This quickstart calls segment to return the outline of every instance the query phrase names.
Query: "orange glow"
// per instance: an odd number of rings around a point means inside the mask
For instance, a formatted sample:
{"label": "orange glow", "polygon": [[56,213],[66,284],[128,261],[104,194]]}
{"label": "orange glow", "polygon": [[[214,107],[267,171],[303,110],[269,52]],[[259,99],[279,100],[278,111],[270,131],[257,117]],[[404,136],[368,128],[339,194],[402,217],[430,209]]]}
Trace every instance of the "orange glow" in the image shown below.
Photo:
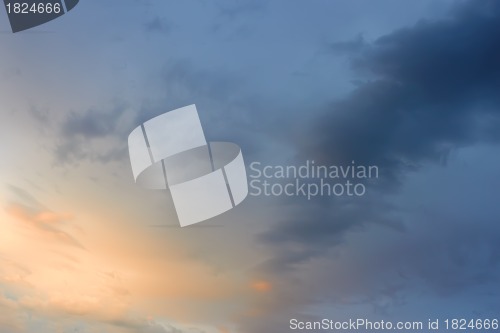
{"label": "orange glow", "polygon": [[252,288],[252,289],[258,292],[267,292],[271,291],[272,287],[271,283],[267,281],[262,280],[254,282],[251,286]]}

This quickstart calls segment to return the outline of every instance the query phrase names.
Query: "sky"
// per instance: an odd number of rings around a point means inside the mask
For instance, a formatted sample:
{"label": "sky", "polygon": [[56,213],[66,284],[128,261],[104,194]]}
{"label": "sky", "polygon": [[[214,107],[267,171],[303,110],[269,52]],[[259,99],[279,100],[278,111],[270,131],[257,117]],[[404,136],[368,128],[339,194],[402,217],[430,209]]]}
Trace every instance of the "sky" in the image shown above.
{"label": "sky", "polygon": [[[223,0],[219,1],[81,0],[76,8],[56,20],[30,30],[12,34],[4,9],[0,13],[0,333],[138,333],[286,333],[292,318],[304,321],[359,318],[399,321],[456,318],[493,318],[500,313],[500,209],[498,202],[500,159],[500,3],[496,1],[324,0]],[[302,165],[309,160],[321,165],[377,165],[380,177],[366,182],[366,195],[355,197],[250,196],[234,209],[198,225],[180,229],[170,193],[139,188],[134,182],[127,147],[128,134],[147,119],[195,103],[208,141],[232,141],[241,147],[247,169],[255,160],[263,165]]]}

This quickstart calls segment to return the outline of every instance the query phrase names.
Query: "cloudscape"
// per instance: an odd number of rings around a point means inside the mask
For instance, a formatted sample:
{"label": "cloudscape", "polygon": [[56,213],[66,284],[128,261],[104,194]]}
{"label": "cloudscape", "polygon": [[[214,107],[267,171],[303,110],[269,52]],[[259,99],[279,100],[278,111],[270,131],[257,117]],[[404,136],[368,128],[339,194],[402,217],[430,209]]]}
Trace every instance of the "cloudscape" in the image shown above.
{"label": "cloudscape", "polygon": [[[0,294],[0,333],[265,333],[354,331],[348,327],[329,327],[326,321],[423,322],[423,328],[414,325],[409,332],[427,331],[429,321],[439,320],[441,330],[458,318],[498,322],[500,314],[500,174],[500,1],[299,0],[225,0],[219,1],[83,0],[70,12],[33,29],[12,33],[6,10],[0,9]],[[233,142],[240,147],[248,179],[248,196],[235,206],[229,168],[222,171],[233,205],[226,212],[191,226],[181,227],[171,191],[145,189],[134,182],[128,143],[129,133],[154,117],[195,103],[207,141]],[[356,331],[373,331],[373,327],[362,325]]]}

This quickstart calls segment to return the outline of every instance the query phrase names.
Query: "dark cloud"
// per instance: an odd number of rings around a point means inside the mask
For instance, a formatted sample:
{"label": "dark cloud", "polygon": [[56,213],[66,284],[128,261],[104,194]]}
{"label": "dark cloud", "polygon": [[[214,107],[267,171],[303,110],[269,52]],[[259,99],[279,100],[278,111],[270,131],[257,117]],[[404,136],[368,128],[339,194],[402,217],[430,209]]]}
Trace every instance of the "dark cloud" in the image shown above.
{"label": "dark cloud", "polygon": [[439,159],[451,149],[479,142],[498,139],[491,129],[492,122],[498,125],[500,117],[500,100],[498,93],[500,86],[500,45],[498,41],[500,33],[500,4],[494,0],[470,4],[456,8],[452,17],[438,21],[421,21],[413,27],[399,30],[380,38],[358,52],[351,53],[353,69],[376,77],[355,89],[349,97],[331,104],[319,123],[300,144],[302,153],[328,162],[348,162],[353,159],[361,163],[376,164],[384,168],[387,176],[394,176],[426,161]]}
{"label": "dark cloud", "polygon": [[324,254],[325,249],[339,245],[344,241],[344,234],[348,231],[362,230],[365,225],[370,224],[382,225],[397,230],[404,230],[404,224],[395,216],[394,207],[388,203],[383,203],[379,200],[373,200],[373,198],[365,198],[356,200],[338,200],[333,203],[324,201],[314,204],[302,205],[300,210],[289,215],[275,225],[276,231],[267,233],[260,236],[260,240],[273,245],[279,255],[267,263],[268,267],[276,271],[298,265],[316,256]]}
{"label": "dark cloud", "polygon": [[[425,164],[445,161],[450,151],[475,144],[498,142],[500,129],[500,42],[500,3],[496,1],[469,2],[455,6],[449,17],[436,21],[422,21],[411,27],[399,30],[384,36],[369,44],[360,39],[353,42],[334,44],[333,49],[349,55],[353,70],[369,78],[358,86],[346,98],[328,104],[322,113],[305,132],[295,134],[299,160],[307,159],[326,164],[347,164],[354,160],[357,164],[379,165],[381,181],[370,189],[380,196],[353,202],[333,201],[310,208],[302,205],[303,211],[290,220],[275,223],[261,238],[275,253],[266,270],[279,274],[279,268],[307,263],[329,255],[350,232],[385,224],[405,236],[405,230],[421,222],[415,218],[415,212],[400,213],[397,206],[387,205],[387,195],[398,189],[411,173]],[[399,267],[411,278],[417,277],[442,294],[451,293],[495,278],[485,257],[498,258],[498,248],[490,238],[481,251],[473,251],[477,240],[492,233],[498,235],[499,230],[490,226],[495,222],[488,218],[481,228],[473,228],[470,221],[461,221],[460,228],[450,232],[456,221],[445,216],[433,220],[433,224],[423,223],[420,232],[383,255],[375,257],[365,253],[370,260],[379,260],[384,270],[377,269],[359,257],[351,266],[359,265],[367,270],[350,270],[351,276],[367,273],[370,279],[360,279],[355,287],[375,297],[375,291],[399,277],[387,278],[388,271],[400,275]],[[443,248],[435,237],[434,225],[438,226],[439,234],[446,244]],[[479,211],[484,208],[476,205],[474,209]],[[418,214],[419,219],[429,218]],[[371,289],[363,289],[368,284]]]}
{"label": "dark cloud", "polygon": [[[353,160],[360,164],[380,166],[381,178],[396,179],[409,170],[413,170],[426,161],[439,161],[452,149],[480,142],[497,140],[497,136],[491,128],[492,123],[497,124],[500,118],[500,100],[497,93],[500,89],[500,12],[500,3],[493,1],[465,5],[469,10],[465,12],[459,8],[455,10],[454,16],[440,21],[421,22],[411,28],[402,29],[378,39],[360,54],[353,54],[353,66],[357,69],[377,75],[377,79],[365,83],[356,89],[345,99],[332,103],[324,114],[305,136],[298,136],[299,157],[313,159],[319,162],[336,164],[349,163]],[[318,228],[318,237],[324,237],[324,230]],[[310,218],[303,223],[310,224]]]}
{"label": "dark cloud", "polygon": [[[307,216],[297,216],[297,220],[291,220],[291,226],[287,226],[284,220],[280,230],[287,233],[267,235],[266,243],[273,245],[273,258],[267,262],[261,271],[275,288],[271,299],[276,301],[259,300],[255,306],[265,313],[274,308],[285,311],[281,315],[273,311],[271,318],[255,323],[244,321],[250,332],[262,331],[261,325],[269,326],[266,331],[285,332],[289,318],[301,318],[310,313],[306,310],[310,304],[333,304],[331,313],[339,319],[348,317],[354,313],[370,318],[375,315],[382,315],[387,318],[400,308],[407,307],[412,315],[425,313],[425,309],[411,310],[422,305],[420,301],[433,307],[443,299],[448,302],[464,305],[470,302],[472,294],[475,298],[470,307],[464,306],[458,310],[451,305],[451,312],[465,314],[472,310],[482,313],[498,311],[500,304],[497,300],[500,293],[497,282],[500,275],[500,247],[497,240],[500,233],[498,221],[499,208],[483,206],[483,213],[478,215],[476,206],[451,210],[438,203],[430,206],[420,207],[420,211],[406,215],[403,228],[397,223],[387,228],[384,221],[370,220],[370,213],[377,218],[381,215],[375,209],[366,209],[362,206],[347,208],[333,205],[331,213],[322,220],[316,218],[314,207],[307,211],[314,218],[307,220]],[[333,213],[335,209],[355,211],[351,214]],[[434,201],[440,194],[429,196]],[[451,200],[452,207],[458,204],[455,200]],[[426,187],[433,186],[431,181]]]}

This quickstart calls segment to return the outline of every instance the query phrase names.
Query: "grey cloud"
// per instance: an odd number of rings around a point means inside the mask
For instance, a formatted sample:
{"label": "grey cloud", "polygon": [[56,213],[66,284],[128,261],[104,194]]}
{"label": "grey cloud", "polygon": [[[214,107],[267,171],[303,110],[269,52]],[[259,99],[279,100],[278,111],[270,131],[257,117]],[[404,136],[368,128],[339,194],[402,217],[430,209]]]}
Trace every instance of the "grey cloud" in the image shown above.
{"label": "grey cloud", "polygon": [[78,163],[83,160],[97,161],[103,163],[120,160],[124,160],[127,155],[126,144],[126,138],[133,125],[122,121],[127,109],[126,105],[117,102],[113,107],[108,110],[89,109],[81,113],[72,112],[64,119],[59,129],[59,133],[58,142],[55,147],[54,152],[56,163],[61,165]]}
{"label": "grey cloud", "polygon": [[367,45],[367,44],[362,34],[359,34],[355,39],[346,41],[335,42],[330,45],[329,44],[330,51],[331,50],[335,53],[333,54],[344,55],[348,55],[353,53],[354,52],[361,52]]}
{"label": "grey cloud", "polygon": [[[321,245],[316,245],[316,237],[309,238],[301,245],[308,250],[307,257],[287,259],[305,253],[299,251],[295,253],[283,243],[278,243],[279,255],[265,267],[267,277],[275,287],[273,294],[274,302],[259,300],[256,306],[260,309],[280,309],[285,313],[272,312],[272,316],[258,323],[242,320],[251,333],[262,331],[262,325],[266,325],[268,331],[285,332],[288,318],[307,318],[307,306],[313,304],[332,304],[339,312],[331,312],[337,319],[348,318],[351,308],[355,314],[370,317],[382,314],[386,319],[397,309],[406,306],[412,307],[416,297],[434,305],[439,298],[454,299],[461,305],[471,301],[471,294],[475,294],[474,303],[459,312],[464,315],[472,309],[481,313],[498,311],[500,304],[496,301],[500,292],[497,282],[500,275],[500,247],[497,240],[500,231],[495,218],[475,220],[474,225],[470,222],[475,216],[464,215],[458,218],[452,214],[440,214],[429,210],[411,217],[406,228],[382,228],[374,224],[349,230],[347,243],[326,235],[324,240],[331,239],[329,246],[320,240]],[[283,266],[284,261],[294,263],[293,270]]]}
{"label": "grey cloud", "polygon": [[[381,180],[378,185],[369,187],[369,191],[377,191],[379,196],[358,203],[332,201],[309,209],[304,205],[300,205],[303,210],[290,220],[275,223],[260,239],[275,252],[266,269],[267,273],[279,275],[279,268],[297,265],[303,269],[317,260],[325,259],[349,235],[363,228],[370,230],[377,225],[388,225],[408,241],[391,246],[387,253],[373,257],[366,251],[365,257],[383,264],[385,271],[371,266],[360,256],[353,259],[349,276],[368,275],[358,280],[347,280],[344,289],[340,280],[335,291],[349,291],[374,297],[381,294],[384,286],[395,291],[403,280],[399,274],[424,280],[426,286],[441,294],[451,294],[469,286],[491,283],[499,270],[486,257],[497,258],[499,249],[493,240],[499,233],[492,219],[483,220],[480,227],[473,227],[470,220],[461,221],[445,216],[434,218],[432,224],[422,222],[429,218],[414,211],[401,213],[398,206],[386,205],[388,195],[396,193],[411,174],[425,164],[446,161],[448,154],[455,149],[485,143],[498,143],[500,118],[500,61],[500,3],[493,1],[476,2],[470,1],[456,6],[448,18],[436,21],[421,21],[414,26],[396,31],[380,38],[373,43],[357,47],[361,42],[338,44],[334,47],[349,54],[354,71],[370,77],[343,99],[329,103],[306,131],[295,136],[299,160],[310,159],[323,164],[346,164],[353,160],[360,164],[380,166]],[[346,267],[337,267],[332,276],[329,269],[316,271],[331,277],[318,284],[316,295],[322,295],[326,281],[330,285],[337,271],[350,270]],[[485,243],[481,251],[476,251],[477,240],[488,235],[496,235]],[[404,231],[420,223],[418,235],[408,236]],[[325,297],[332,300],[332,293],[326,293]],[[481,211],[484,207],[476,205],[474,209]],[[379,240],[383,245],[385,236],[380,236]],[[366,269],[356,270],[357,265]]]}
{"label": "grey cloud", "polygon": [[87,157],[88,153],[85,150],[85,146],[83,140],[76,138],[70,139],[64,139],[62,143],[57,145],[54,151],[55,159],[58,164],[75,163]]}
{"label": "grey cloud", "polygon": [[50,126],[50,115],[48,110],[46,109],[42,109],[36,106],[32,106],[29,110],[29,112],[38,123],[44,127]]}
{"label": "grey cloud", "polygon": [[138,124],[171,110],[191,104],[196,104],[203,126],[205,134],[209,140],[235,141],[242,147],[246,158],[256,155],[265,147],[259,140],[264,135],[278,125],[281,115],[273,115],[273,104],[251,93],[251,88],[245,78],[222,70],[204,69],[189,61],[182,60],[168,62],[161,72],[164,95],[153,101],[145,101],[142,108],[137,112],[134,123]]}
{"label": "grey cloud", "polygon": [[277,256],[268,262],[267,266],[275,271],[295,266],[307,261],[312,257],[324,255],[326,249],[343,243],[345,233],[349,231],[358,231],[371,224],[380,225],[396,230],[403,230],[406,226],[398,219],[394,207],[390,204],[369,197],[361,199],[346,200],[331,202],[325,201],[314,204],[302,205],[300,210],[286,215],[284,219],[275,224],[272,232],[267,232],[260,235],[260,240],[268,244],[272,244]]}
{"label": "grey cloud", "polygon": [[128,154],[127,145],[127,136],[135,127],[148,120],[173,109],[196,103],[208,136],[208,130],[218,134],[210,138],[214,140],[218,138],[231,141],[235,136],[243,140],[235,140],[241,144],[246,143],[246,149],[250,150],[253,146],[253,131],[259,126],[259,122],[247,116],[256,109],[255,103],[244,96],[241,92],[244,83],[243,79],[223,72],[200,69],[188,61],[173,61],[167,63],[159,73],[164,94],[156,99],[146,99],[142,101],[142,106],[130,111],[125,103],[116,103],[109,108],[91,109],[83,111],[70,113],[60,124],[58,142],[54,150],[55,159],[58,164],[75,164],[84,160],[105,163],[125,160]]}
{"label": "grey cloud", "polygon": [[153,33],[151,32],[167,33],[171,31],[172,27],[172,26],[168,21],[167,19],[159,17],[154,17],[154,18],[144,24],[145,31],[148,32]]}
{"label": "grey cloud", "polygon": [[[410,28],[400,30],[380,38],[360,54],[353,55],[353,66],[358,69],[376,74],[378,79],[367,82],[357,88],[345,99],[332,103],[325,112],[303,136],[297,135],[298,157],[312,159],[325,164],[340,164],[349,163],[353,160],[360,164],[379,166],[381,173],[381,183],[398,183],[408,171],[414,170],[427,161],[441,161],[453,149],[477,143],[495,141],[498,137],[491,128],[491,124],[498,124],[500,104],[497,91],[500,91],[500,45],[497,41],[500,37],[500,4],[494,1],[475,2],[467,13],[457,9],[451,18],[439,21],[421,22]],[[350,229],[342,225],[358,225],[355,221],[364,218],[377,219],[368,211],[366,216],[358,212],[334,218],[320,213],[312,214],[301,222],[277,225],[266,237],[272,239],[279,237],[296,237],[304,242],[315,244],[329,235],[333,236]],[[314,236],[302,232],[317,220],[329,227],[309,228]],[[484,6],[491,7],[488,14],[484,14]],[[329,205],[325,209],[339,209]]]}
{"label": "grey cloud", "polygon": [[56,164],[60,165],[71,164],[77,164],[83,160],[105,164],[116,161],[125,161],[128,156],[128,149],[126,145],[126,138],[119,142],[118,140],[114,143],[114,147],[107,148],[103,150],[98,148],[96,144],[81,138],[73,138],[64,140],[54,148],[54,155]]}
{"label": "grey cloud", "polygon": [[313,134],[303,141],[302,153],[312,155],[326,161],[341,162],[352,160],[384,166],[388,175],[396,175],[418,165],[426,160],[437,160],[451,149],[483,141],[496,141],[498,137],[491,128],[491,122],[498,125],[499,115],[500,61],[500,46],[498,42],[500,27],[500,5],[495,0],[478,3],[467,3],[465,11],[459,6],[452,17],[438,21],[423,21],[410,28],[402,29],[380,38],[359,53],[351,53],[353,69],[375,76],[377,79],[364,83],[345,99],[331,104],[319,124],[315,125]]}
{"label": "grey cloud", "polygon": [[112,135],[116,133],[118,120],[125,111],[125,107],[122,105],[116,105],[114,108],[108,111],[99,111],[94,109],[90,109],[80,114],[73,112],[68,116],[62,125],[62,134],[66,137],[75,137],[80,136],[87,139],[89,138],[102,137]]}

